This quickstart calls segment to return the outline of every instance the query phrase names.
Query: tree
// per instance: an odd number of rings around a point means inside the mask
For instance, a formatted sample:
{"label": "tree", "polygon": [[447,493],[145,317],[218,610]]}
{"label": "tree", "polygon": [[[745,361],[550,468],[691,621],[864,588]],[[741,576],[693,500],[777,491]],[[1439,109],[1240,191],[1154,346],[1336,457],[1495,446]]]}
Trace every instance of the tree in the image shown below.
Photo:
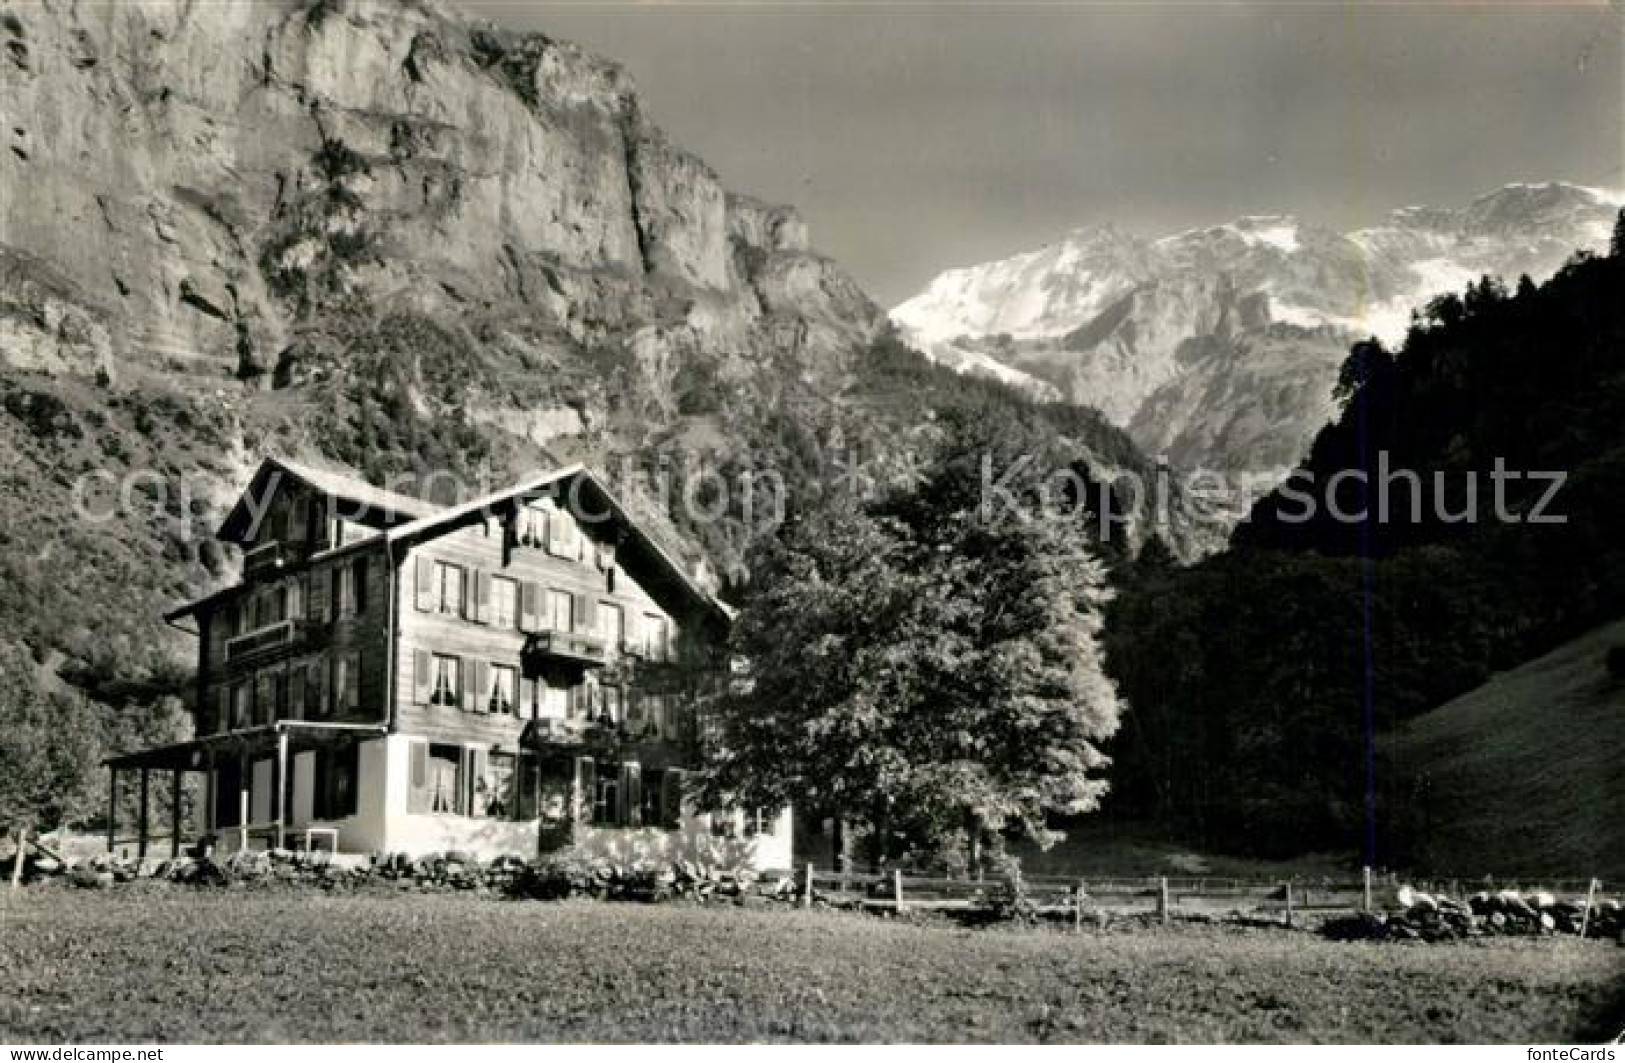
{"label": "tree", "polygon": [[719,707],[708,787],[711,800],[752,806],[791,802],[806,816],[844,818],[869,837],[871,863],[908,854],[979,853],[1009,828],[1048,844],[1047,815],[1089,812],[1105,791],[1100,743],[1115,730],[1120,711],[1115,688],[1104,674],[1099,639],[1106,574],[1073,509],[1065,504],[1040,507],[1045,451],[1033,449],[1019,474],[1003,479],[1005,506],[981,507],[982,459],[1002,471],[1034,433],[972,413],[948,416],[947,439],[920,482],[867,504],[837,497],[794,520],[754,566],[759,578],[735,626],[734,649],[749,662],[748,678]]}
{"label": "tree", "polygon": [[1610,248],[1610,258],[1625,259],[1625,207],[1618,212],[1611,237]]}
{"label": "tree", "polygon": [[99,725],[87,700],[72,691],[47,689],[38,678],[38,667],[26,650],[10,643],[0,645],[0,829],[51,829],[76,818],[89,810],[100,752]]}

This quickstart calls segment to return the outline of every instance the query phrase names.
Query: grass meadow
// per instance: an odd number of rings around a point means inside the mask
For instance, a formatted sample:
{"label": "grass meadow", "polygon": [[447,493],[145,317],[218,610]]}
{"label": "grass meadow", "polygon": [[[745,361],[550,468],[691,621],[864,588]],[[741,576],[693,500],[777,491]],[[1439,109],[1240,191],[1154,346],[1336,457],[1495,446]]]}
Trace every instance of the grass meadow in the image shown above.
{"label": "grass meadow", "polygon": [[1015,1042],[1564,1042],[1613,1038],[1625,1024],[1625,951],[1610,943],[1552,939],[1486,940],[1436,945],[1333,943],[1302,932],[1200,925],[1096,931],[969,929],[829,911],[508,901],[486,896],[373,890],[341,895],[302,890],[194,890],[144,883],[102,892],[40,886],[0,899],[0,1041],[17,1043],[105,1042],[828,1041]]}

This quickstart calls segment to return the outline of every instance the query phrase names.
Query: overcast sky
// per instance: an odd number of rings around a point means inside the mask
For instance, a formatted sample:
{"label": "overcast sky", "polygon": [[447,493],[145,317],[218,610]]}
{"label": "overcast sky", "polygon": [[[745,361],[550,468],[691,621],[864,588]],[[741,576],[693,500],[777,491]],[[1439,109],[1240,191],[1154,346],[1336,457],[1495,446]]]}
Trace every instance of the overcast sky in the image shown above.
{"label": "overcast sky", "polygon": [[1141,3],[575,3],[552,0],[465,0],[464,6],[503,23],[579,41],[629,67],[655,120],[717,169],[729,187],[800,207],[818,246],[846,264],[877,300],[889,305],[911,295],[940,270],[1036,246],[1079,226],[1110,221],[1151,236],[1251,213],[1291,213],[1340,227],[1364,223],[1391,207],[1415,203],[1453,204],[1510,181],[1555,179],[1622,186],[1621,0],[1608,4],[1525,4]]}

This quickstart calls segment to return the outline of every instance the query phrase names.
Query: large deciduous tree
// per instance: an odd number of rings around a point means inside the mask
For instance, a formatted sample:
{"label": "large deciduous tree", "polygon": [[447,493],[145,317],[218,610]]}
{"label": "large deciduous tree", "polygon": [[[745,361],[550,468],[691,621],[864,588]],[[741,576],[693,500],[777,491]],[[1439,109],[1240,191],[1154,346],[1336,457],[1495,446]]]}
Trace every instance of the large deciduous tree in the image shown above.
{"label": "large deciduous tree", "polygon": [[757,560],[755,587],[735,625],[734,650],[749,663],[747,678],[718,706],[709,780],[710,798],[747,805],[794,804],[801,815],[844,818],[868,835],[872,861],[913,853],[976,852],[984,841],[1013,829],[1047,843],[1046,817],[1093,810],[1106,788],[1099,744],[1116,730],[1120,701],[1103,670],[1099,636],[1106,581],[1075,478],[1035,427],[972,413],[950,417],[939,453],[917,481],[870,501],[834,497],[794,517]]}
{"label": "large deciduous tree", "polygon": [[91,809],[101,743],[98,720],[83,697],[64,686],[54,690],[41,676],[41,668],[24,648],[8,643],[0,645],[0,830],[49,829],[71,821]]}

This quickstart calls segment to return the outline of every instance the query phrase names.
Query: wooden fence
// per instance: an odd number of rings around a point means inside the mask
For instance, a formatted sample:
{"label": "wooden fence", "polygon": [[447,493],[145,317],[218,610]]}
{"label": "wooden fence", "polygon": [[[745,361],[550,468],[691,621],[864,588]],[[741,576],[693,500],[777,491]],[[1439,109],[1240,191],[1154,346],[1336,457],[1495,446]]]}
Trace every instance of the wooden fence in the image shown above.
{"label": "wooden fence", "polygon": [[[1066,878],[1055,876],[1022,876],[1022,893],[1038,914],[1071,919],[1079,925],[1091,918],[1142,915],[1155,917],[1166,923],[1177,915],[1234,915],[1274,921],[1290,927],[1298,917],[1398,909],[1398,881],[1391,877],[1378,878],[1365,868],[1359,881],[1259,879],[1208,877]],[[802,905],[810,907],[815,900],[879,910],[969,911],[988,908],[1013,893],[1009,880],[906,876],[899,870],[881,874],[823,870],[808,863],[798,877],[797,887]],[[1480,889],[1539,888],[1562,896],[1587,892],[1591,881],[1549,881],[1539,884],[1463,880],[1455,883],[1417,882],[1412,887],[1446,893],[1459,899]]]}

